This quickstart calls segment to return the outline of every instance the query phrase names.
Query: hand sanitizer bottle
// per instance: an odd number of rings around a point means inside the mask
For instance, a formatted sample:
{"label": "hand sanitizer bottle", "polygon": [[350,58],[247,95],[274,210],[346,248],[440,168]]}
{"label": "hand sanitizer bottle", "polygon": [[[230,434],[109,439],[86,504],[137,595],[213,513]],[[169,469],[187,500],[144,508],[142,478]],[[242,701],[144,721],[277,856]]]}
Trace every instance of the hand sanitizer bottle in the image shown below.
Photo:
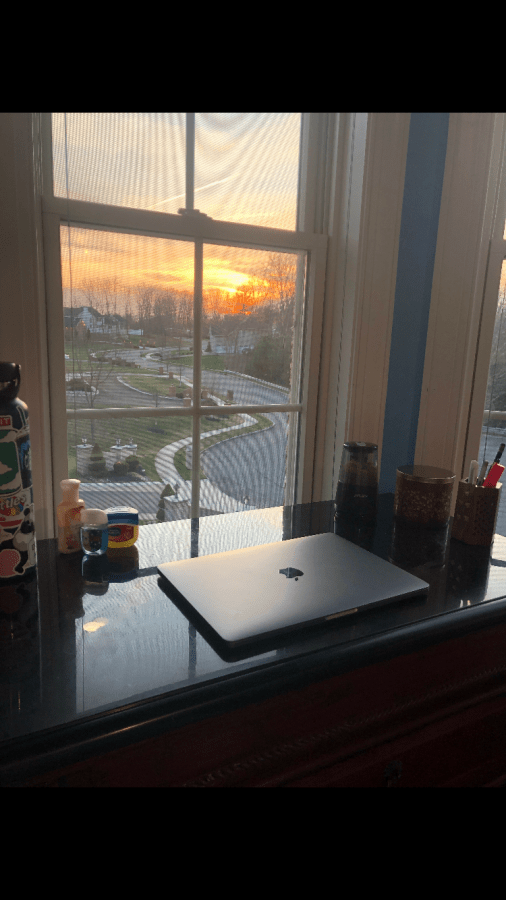
{"label": "hand sanitizer bottle", "polygon": [[72,553],[81,550],[80,536],[81,516],[81,510],[85,508],[85,501],[79,498],[79,491],[80,479],[63,479],[60,484],[63,494],[63,499],[57,508],[58,532],[58,550],[62,553]]}

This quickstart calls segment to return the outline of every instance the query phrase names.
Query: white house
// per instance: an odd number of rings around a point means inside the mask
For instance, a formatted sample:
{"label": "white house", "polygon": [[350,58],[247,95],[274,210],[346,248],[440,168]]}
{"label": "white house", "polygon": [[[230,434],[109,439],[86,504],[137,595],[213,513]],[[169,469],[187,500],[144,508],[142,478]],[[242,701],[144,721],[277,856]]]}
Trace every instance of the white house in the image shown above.
{"label": "white house", "polygon": [[65,327],[76,327],[82,321],[92,334],[98,332],[102,333],[127,334],[127,324],[126,319],[122,316],[117,314],[111,315],[101,315],[94,307],[82,307],[64,308],[64,321]]}

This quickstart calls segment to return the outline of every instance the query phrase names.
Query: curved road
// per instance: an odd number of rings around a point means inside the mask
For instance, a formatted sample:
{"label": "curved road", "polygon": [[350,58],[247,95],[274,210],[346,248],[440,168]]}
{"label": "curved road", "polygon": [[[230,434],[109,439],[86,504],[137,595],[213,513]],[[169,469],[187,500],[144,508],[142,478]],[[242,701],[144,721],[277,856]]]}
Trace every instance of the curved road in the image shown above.
{"label": "curved road", "polygon": [[[247,505],[259,508],[283,504],[288,413],[270,413],[269,418],[274,422],[273,426],[263,431],[226,440],[214,445],[202,454],[202,466],[209,479],[220,491]],[[202,370],[202,386],[225,396],[232,389],[234,403],[241,404],[286,402],[288,393],[243,378],[239,375]],[[133,391],[117,381],[118,370],[114,368],[100,389],[98,402],[113,407],[132,406]],[[140,358],[139,350],[122,351],[122,357],[141,363],[144,368],[151,368],[156,375],[160,362]],[[155,396],[147,394],[137,394],[139,406],[155,406]],[[180,374],[191,379],[192,367],[173,365],[172,370],[177,378]],[[158,406],[162,407],[174,404],[168,400],[158,400]],[[147,376],[147,387],[150,380]]]}

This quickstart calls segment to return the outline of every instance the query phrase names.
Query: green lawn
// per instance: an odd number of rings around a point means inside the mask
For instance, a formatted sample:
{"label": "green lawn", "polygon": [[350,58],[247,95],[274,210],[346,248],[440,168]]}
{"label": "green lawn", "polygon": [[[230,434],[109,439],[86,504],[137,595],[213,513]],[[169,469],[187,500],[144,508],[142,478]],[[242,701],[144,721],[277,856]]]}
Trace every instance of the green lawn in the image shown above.
{"label": "green lawn", "polygon": [[[76,443],[81,443],[83,436],[87,437],[88,442],[98,443],[103,451],[109,451],[119,435],[122,444],[130,442],[130,438],[138,445],[137,454],[146,473],[152,481],[160,481],[154,463],[155,457],[161,448],[168,444],[190,435],[193,426],[190,417],[178,417],[159,419],[144,418],[132,419],[93,420],[93,436],[90,421],[81,420],[68,422],[68,446],[69,478],[77,477],[76,462]],[[269,427],[272,423],[266,416],[255,414],[256,422],[232,433],[237,436]],[[176,453],[174,461],[179,473],[186,479],[191,479],[191,473],[185,466],[185,448]],[[220,423],[213,421],[207,421],[204,416],[201,420],[201,434],[220,428]],[[226,435],[216,435],[207,439],[203,437],[201,444],[202,450],[223,439]],[[232,416],[223,420],[223,426],[237,424],[241,421],[240,416]]]}
{"label": "green lawn", "polygon": [[[202,369],[209,370],[220,371],[224,371],[224,355],[219,355],[203,354],[201,358]],[[179,357],[175,357],[168,360],[162,360],[164,367],[168,366],[170,371],[170,369],[177,372],[178,364],[193,367],[193,354]]]}
{"label": "green lawn", "polygon": [[[76,464],[76,446],[85,435],[89,442],[98,443],[103,451],[109,451],[119,437],[123,445],[131,440],[138,445],[137,454],[148,477],[155,482],[160,479],[154,464],[155,457],[161,448],[191,434],[193,421],[187,415],[167,418],[153,418],[68,421],[68,449],[69,477],[77,477]],[[171,379],[166,376],[153,375],[153,370],[147,370],[149,378],[137,371],[116,367],[113,371],[133,387],[153,393],[157,390],[159,395],[164,397],[168,395],[167,389],[170,384],[179,387],[178,368],[174,361],[171,369],[176,377]],[[223,356],[202,355],[202,368],[218,371],[223,370]],[[272,424],[265,416],[255,414],[256,423],[233,433],[237,435],[266,428]],[[176,456],[174,461],[178,470],[183,477],[188,479],[192,477],[185,464],[185,451],[181,450]],[[204,416],[201,421],[202,434],[220,427],[217,421],[207,421]],[[241,421],[239,416],[219,417],[224,426],[235,424]],[[202,441],[202,450],[224,438],[219,435]],[[185,365],[193,365],[193,354],[180,360]],[[72,360],[66,360],[66,368],[72,367]],[[100,408],[101,404],[97,403],[95,408]]]}
{"label": "green lawn", "polygon": [[[149,375],[125,373],[121,372],[121,377],[126,383],[135,388],[152,393],[156,391],[163,396],[167,396],[167,388],[172,385],[179,387],[179,379],[170,378],[166,377]],[[182,385],[183,391],[188,386]]]}
{"label": "green lawn", "polygon": [[[184,391],[189,387],[185,383],[180,384],[179,377],[170,379],[166,376],[156,376],[150,373],[147,378],[143,373],[120,372],[123,381],[135,388],[154,394],[156,389],[160,397],[168,397],[168,386],[174,385]],[[224,400],[229,399],[208,386],[208,390],[215,396],[219,397]]]}
{"label": "green lawn", "polygon": [[[160,481],[154,463],[155,457],[162,447],[188,436],[192,433],[192,417],[177,416],[168,418],[140,418],[80,420],[68,421],[68,447],[69,477],[76,477],[76,444],[80,443],[85,435],[88,442],[98,443],[103,451],[109,451],[119,437],[122,444],[129,443],[131,437],[138,446],[136,454],[139,458],[147,476],[154,481]],[[215,430],[217,425],[216,421],[207,421],[204,416],[201,421],[202,432]],[[237,415],[224,420],[224,424],[236,424],[241,420]]]}

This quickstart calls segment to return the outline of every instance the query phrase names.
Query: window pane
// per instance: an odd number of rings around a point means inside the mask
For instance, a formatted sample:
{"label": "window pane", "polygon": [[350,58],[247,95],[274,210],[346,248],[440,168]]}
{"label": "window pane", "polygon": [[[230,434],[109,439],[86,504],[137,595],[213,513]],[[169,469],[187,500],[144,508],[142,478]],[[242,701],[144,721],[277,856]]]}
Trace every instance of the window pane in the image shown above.
{"label": "window pane", "polygon": [[[191,402],[193,338],[193,283],[194,249],[191,243],[126,234],[61,226],[61,246],[65,336],[67,410],[140,407],[187,409]],[[78,419],[69,414],[68,427],[69,477],[79,477],[85,503],[101,506],[130,503],[138,508],[143,522],[155,521],[164,484],[163,472],[157,464],[158,454],[165,448],[192,435],[192,418],[184,415],[158,419],[155,414],[153,418]],[[182,511],[181,507],[173,507],[173,512]]]}
{"label": "window pane", "polygon": [[296,229],[301,113],[274,113],[195,113],[195,207],[211,217],[228,221],[292,230]]}
{"label": "window pane", "polygon": [[[80,494],[90,508],[105,508],[109,506],[130,505],[138,509],[140,525],[191,518],[192,416],[181,417],[149,418],[80,419],[68,422],[69,456],[69,476],[81,479]],[[199,516],[217,514],[220,510],[201,501]],[[215,427],[205,422],[202,430],[209,431]]]}
{"label": "window pane", "polygon": [[298,380],[297,367],[304,308],[304,290],[305,254],[275,253],[264,251],[212,245],[205,245],[203,281],[204,334],[202,364],[202,386],[235,404],[285,403],[289,401],[293,380]]}
{"label": "window pane", "polygon": [[[186,205],[186,114],[181,113],[52,113],[53,180],[55,196],[130,208],[151,210],[173,214]],[[301,113],[196,113],[195,118],[194,206],[213,218],[292,230],[296,229]]]}
{"label": "window pane", "polygon": [[126,113],[52,113],[53,176],[55,197],[67,197],[67,178],[69,198],[78,200],[172,213],[185,206],[185,113]]}
{"label": "window pane", "polygon": [[[480,467],[485,458],[491,466],[501,443],[506,442],[506,260],[502,266],[501,276],[488,380],[487,391],[479,456]],[[496,533],[506,536],[506,511],[505,488],[503,485],[497,519],[496,528]],[[501,464],[505,466],[506,450],[501,459]],[[504,478],[499,479],[504,483]]]}
{"label": "window pane", "polygon": [[286,458],[288,427],[296,428],[298,413],[268,413],[259,414],[242,414],[215,422],[215,431],[205,432],[207,417],[202,420],[201,445],[201,465],[200,500],[201,504],[224,513],[280,506],[285,503]]}
{"label": "window pane", "polygon": [[60,234],[67,380],[71,391],[74,386],[77,392],[70,405],[78,407],[151,406],[147,395],[170,395],[173,387],[189,388],[183,373],[193,351],[193,284],[194,250],[192,243],[108,231],[62,226]]}

